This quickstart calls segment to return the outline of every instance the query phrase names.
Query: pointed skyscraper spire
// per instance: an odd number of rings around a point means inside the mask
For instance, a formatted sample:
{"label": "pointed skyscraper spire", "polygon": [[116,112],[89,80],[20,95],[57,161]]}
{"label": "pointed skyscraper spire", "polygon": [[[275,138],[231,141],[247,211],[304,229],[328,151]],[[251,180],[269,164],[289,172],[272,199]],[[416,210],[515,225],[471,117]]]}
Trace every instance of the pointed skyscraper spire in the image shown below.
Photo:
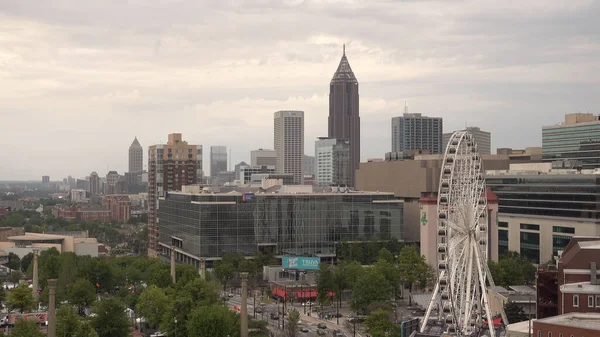
{"label": "pointed skyscraper spire", "polygon": [[345,56],[345,44],[343,44],[343,56]]}
{"label": "pointed skyscraper spire", "polygon": [[331,81],[332,83],[341,81],[348,82],[353,82],[357,83],[357,80],[350,66],[347,58],[345,54],[345,44],[343,44],[343,54],[338,67]]}

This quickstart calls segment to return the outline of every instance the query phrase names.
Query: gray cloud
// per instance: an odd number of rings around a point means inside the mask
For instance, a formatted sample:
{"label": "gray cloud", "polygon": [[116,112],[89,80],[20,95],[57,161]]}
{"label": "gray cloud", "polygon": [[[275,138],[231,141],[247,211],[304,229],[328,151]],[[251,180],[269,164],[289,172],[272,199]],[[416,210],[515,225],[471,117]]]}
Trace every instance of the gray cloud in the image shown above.
{"label": "gray cloud", "polygon": [[249,149],[272,147],[272,112],[281,109],[304,109],[306,113],[306,153],[314,152],[314,138],[326,134],[329,81],[339,62],[342,43],[346,43],[349,60],[360,82],[363,159],[382,156],[390,147],[390,118],[402,113],[405,100],[411,112],[443,117],[446,132],[474,124],[492,132],[494,147],[520,147],[541,145],[541,126],[561,121],[565,112],[594,111],[600,102],[600,27],[597,21],[600,4],[592,0],[503,2],[489,0],[421,1],[288,0],[284,1],[189,1],[183,0],[139,1],[42,1],[0,1],[0,145],[4,149],[0,166],[0,179],[36,179],[47,173],[55,180],[67,175],[82,176],[94,170],[104,175],[106,167],[124,172],[128,145],[136,135],[144,147],[166,141],[167,133],[182,132],[187,140],[205,145],[226,145],[231,149],[234,163],[249,159]]}

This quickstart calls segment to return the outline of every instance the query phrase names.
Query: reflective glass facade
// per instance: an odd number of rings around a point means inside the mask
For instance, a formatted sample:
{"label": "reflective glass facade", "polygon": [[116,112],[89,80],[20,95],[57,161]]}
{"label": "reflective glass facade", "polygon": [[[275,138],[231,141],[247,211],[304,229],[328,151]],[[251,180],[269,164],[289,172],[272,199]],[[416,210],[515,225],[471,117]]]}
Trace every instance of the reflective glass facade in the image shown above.
{"label": "reflective glass facade", "polygon": [[553,161],[565,159],[572,159],[581,160],[583,169],[600,168],[600,123],[596,122],[591,122],[584,125],[572,124],[548,127],[542,128],[542,147],[544,161]]}
{"label": "reflective glass facade", "polygon": [[583,219],[599,219],[598,187],[599,181],[598,175],[588,174],[548,174],[532,175],[488,175],[485,182],[499,198],[499,213],[557,217]]}
{"label": "reflective glass facade", "polygon": [[402,241],[403,225],[403,204],[397,201],[392,194],[378,193],[324,193],[302,194],[242,194],[237,192],[225,194],[194,194],[170,193],[159,201],[159,221],[160,225],[159,242],[166,246],[174,245],[194,257],[217,258],[226,253],[241,253],[248,256],[254,255],[259,251],[271,251],[277,255],[290,254],[309,256],[318,254],[334,256],[337,242],[367,240],[374,236],[384,240],[394,237]]}

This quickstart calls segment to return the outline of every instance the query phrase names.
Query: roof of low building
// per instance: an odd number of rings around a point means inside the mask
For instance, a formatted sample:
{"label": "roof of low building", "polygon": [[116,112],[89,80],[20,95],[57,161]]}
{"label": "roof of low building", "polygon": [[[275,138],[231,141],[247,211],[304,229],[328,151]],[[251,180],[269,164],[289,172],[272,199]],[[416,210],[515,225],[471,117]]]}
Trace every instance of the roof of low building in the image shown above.
{"label": "roof of low building", "polygon": [[537,320],[536,323],[543,323],[563,326],[570,327],[582,328],[584,329],[600,331],[600,313],[570,313],[568,314],[560,315]]}

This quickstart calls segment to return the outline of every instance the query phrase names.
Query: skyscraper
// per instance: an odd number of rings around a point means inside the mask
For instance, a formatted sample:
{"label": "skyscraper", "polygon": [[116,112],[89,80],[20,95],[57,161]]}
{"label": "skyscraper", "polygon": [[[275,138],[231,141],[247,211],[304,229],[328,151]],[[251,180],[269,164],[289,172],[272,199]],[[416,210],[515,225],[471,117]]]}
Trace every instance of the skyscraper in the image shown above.
{"label": "skyscraper", "polygon": [[274,113],[274,146],[276,153],[276,173],[289,173],[294,175],[294,184],[303,184],[303,166],[304,144],[304,111],[278,111]]}
{"label": "skyscraper", "polygon": [[276,151],[268,149],[260,149],[256,150],[251,150],[251,166],[276,166]]}
{"label": "skyscraper", "polygon": [[155,145],[149,147],[148,165],[148,203],[149,207],[148,216],[148,254],[151,256],[157,256],[159,252],[158,240],[159,234],[159,229],[157,225],[157,199],[165,196],[168,191],[174,191],[181,190],[182,185],[189,185],[202,182],[203,175],[202,166],[202,145],[190,145],[182,139],[181,133],[174,133],[168,135],[168,143]]}
{"label": "skyscraper", "polygon": [[351,186],[355,185],[355,171],[359,168],[360,158],[360,128],[359,105],[359,93],[358,82],[350,66],[345,54],[345,46],[344,44],[343,55],[336,71],[330,83],[328,130],[328,137],[333,139],[348,140],[350,148],[350,176]]}
{"label": "skyscraper", "polygon": [[[475,142],[477,146],[478,152],[481,155],[487,155],[491,154],[491,132],[482,131],[479,127],[467,127],[461,131],[467,131],[473,135]],[[442,153],[444,153],[446,149],[448,143],[453,133],[443,133],[443,140]]]}
{"label": "skyscraper", "polygon": [[407,152],[419,150],[426,150],[433,154],[438,154],[443,153],[442,142],[443,123],[442,118],[422,116],[420,113],[409,113],[405,112],[402,116],[392,118],[392,125],[391,129],[392,135],[392,147],[391,152]]}
{"label": "skyscraper", "polygon": [[227,165],[228,161],[227,148],[226,146],[210,146],[210,177],[217,177],[220,171],[227,171]]}
{"label": "skyscraper", "polygon": [[349,160],[350,150],[349,142],[346,140],[331,139],[326,137],[321,137],[315,144],[315,153],[316,171],[315,178],[317,186],[350,186],[350,164]]}
{"label": "skyscraper", "polygon": [[89,180],[89,187],[90,197],[92,197],[96,196],[100,194],[100,178],[97,172],[93,171],[90,175]]}
{"label": "skyscraper", "polygon": [[136,136],[129,148],[129,163],[128,172],[132,173],[137,172],[143,172],[143,149],[138,141]]}

